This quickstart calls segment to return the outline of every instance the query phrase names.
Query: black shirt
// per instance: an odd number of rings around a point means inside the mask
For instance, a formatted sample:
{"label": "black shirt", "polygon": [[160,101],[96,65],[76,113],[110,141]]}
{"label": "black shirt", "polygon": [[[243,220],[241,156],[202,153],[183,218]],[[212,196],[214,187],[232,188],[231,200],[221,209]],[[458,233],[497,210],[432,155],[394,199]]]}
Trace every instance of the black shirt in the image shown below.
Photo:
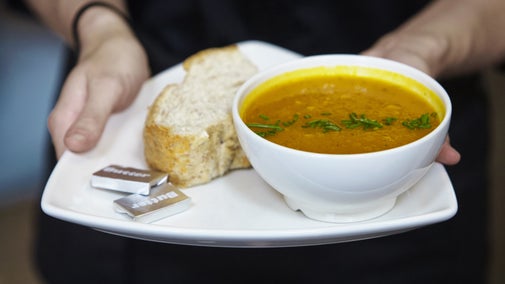
{"label": "black shirt", "polygon": [[306,55],[333,53],[358,53],[369,47],[381,36],[395,28],[422,8],[428,1],[380,0],[351,1],[317,0],[306,1],[302,0],[239,0],[192,0],[178,1],[146,0],[144,1],[130,1],[130,11],[133,24],[139,36],[144,43],[152,60],[153,71],[157,72],[180,61],[199,50],[252,39],[269,42]]}

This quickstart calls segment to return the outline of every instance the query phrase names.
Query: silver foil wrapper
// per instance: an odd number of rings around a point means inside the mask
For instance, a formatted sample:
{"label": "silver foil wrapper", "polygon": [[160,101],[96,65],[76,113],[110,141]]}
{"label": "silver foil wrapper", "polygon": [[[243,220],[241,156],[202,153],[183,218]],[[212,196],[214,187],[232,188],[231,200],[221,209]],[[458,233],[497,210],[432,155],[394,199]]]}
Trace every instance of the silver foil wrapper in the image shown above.
{"label": "silver foil wrapper", "polygon": [[150,223],[181,212],[189,208],[191,203],[191,199],[176,187],[168,182],[159,186],[152,188],[149,195],[134,194],[118,199],[113,202],[116,211],[120,213],[124,213],[131,217],[135,221],[146,223]]}
{"label": "silver foil wrapper", "polygon": [[116,165],[110,165],[92,174],[91,180],[91,184],[93,187],[130,193],[136,193],[146,195],[150,194],[150,191],[152,187],[160,185],[167,182],[168,174],[162,172],[149,170],[145,170],[128,167],[123,167]]}

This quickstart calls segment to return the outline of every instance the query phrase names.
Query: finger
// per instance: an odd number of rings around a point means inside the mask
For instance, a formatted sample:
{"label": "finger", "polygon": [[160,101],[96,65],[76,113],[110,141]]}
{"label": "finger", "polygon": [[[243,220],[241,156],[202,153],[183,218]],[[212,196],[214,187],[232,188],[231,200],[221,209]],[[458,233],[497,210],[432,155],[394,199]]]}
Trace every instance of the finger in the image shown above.
{"label": "finger", "polygon": [[64,138],[67,131],[76,119],[81,111],[85,101],[86,91],[84,78],[74,71],[72,71],[69,75],[63,86],[62,91],[55,106],[49,115],[47,123],[48,127],[56,153],[58,160],[66,149]]}
{"label": "finger", "polygon": [[89,80],[87,86],[88,93],[81,112],[74,122],[67,131],[64,141],[69,150],[76,152],[84,152],[93,148],[98,142],[102,134],[109,117],[122,94],[122,89],[119,82],[113,78],[100,78]]}
{"label": "finger", "polygon": [[443,164],[448,165],[453,165],[457,164],[461,160],[461,156],[459,152],[450,145],[450,141],[448,136],[443,144],[437,159],[437,161]]}

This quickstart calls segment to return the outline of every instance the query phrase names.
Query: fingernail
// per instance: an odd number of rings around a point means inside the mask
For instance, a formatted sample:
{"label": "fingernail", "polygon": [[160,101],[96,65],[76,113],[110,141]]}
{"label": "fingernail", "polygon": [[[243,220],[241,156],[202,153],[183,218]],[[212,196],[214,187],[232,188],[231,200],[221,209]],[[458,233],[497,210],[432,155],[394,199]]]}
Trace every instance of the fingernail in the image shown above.
{"label": "fingernail", "polygon": [[86,140],[86,137],[84,135],[80,134],[75,134],[71,136],[70,139],[76,142],[82,142]]}
{"label": "fingernail", "polygon": [[74,134],[73,136],[72,134],[72,139],[73,139],[77,141],[82,141],[86,140],[86,137],[84,135],[80,134]]}
{"label": "fingernail", "polygon": [[81,152],[87,150],[89,146],[89,140],[88,136],[78,132],[74,132],[74,133],[68,135],[65,139],[65,144],[69,150],[76,152]]}

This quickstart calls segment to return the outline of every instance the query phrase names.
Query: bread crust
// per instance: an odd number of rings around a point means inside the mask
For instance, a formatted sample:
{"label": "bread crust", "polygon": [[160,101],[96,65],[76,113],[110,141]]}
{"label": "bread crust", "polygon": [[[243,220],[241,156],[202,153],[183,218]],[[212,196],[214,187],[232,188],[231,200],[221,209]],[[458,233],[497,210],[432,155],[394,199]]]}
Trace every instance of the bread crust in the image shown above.
{"label": "bread crust", "polygon": [[[181,84],[173,84],[166,86],[153,102],[149,109],[145,124],[143,136],[144,140],[144,153],[147,164],[153,169],[167,172],[172,183],[182,188],[188,187],[209,182],[215,178],[223,175],[230,170],[250,167],[250,163],[241,148],[234,127],[231,114],[231,105],[235,92],[242,83],[256,72],[256,68],[239,50],[237,46],[233,45],[221,48],[213,48],[201,51],[190,57],[182,63],[187,73]],[[194,116],[198,118],[204,117],[202,125],[191,125],[193,121],[179,123],[177,119],[168,119],[169,114],[177,118],[172,112],[181,112],[181,115]],[[201,101],[207,101],[212,101],[214,108],[196,107],[189,104]],[[219,66],[215,67],[211,64],[224,64],[228,57],[233,61],[227,70],[223,70]],[[202,73],[198,68],[208,68]],[[215,90],[222,86],[224,90]],[[206,106],[209,102],[203,102]]]}

